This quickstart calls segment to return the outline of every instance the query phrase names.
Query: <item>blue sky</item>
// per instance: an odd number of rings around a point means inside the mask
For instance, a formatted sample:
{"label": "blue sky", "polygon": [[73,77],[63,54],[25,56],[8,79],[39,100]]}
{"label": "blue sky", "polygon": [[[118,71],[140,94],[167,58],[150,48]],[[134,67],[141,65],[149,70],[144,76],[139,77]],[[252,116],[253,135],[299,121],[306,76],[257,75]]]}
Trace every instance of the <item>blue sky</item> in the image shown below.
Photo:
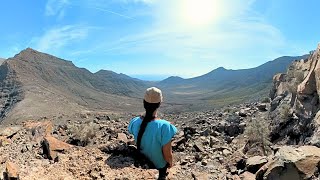
{"label": "blue sky", "polygon": [[320,40],[320,28],[318,10],[320,6],[320,1],[315,0],[166,0],[27,0],[2,0],[0,4],[0,20],[1,24],[0,33],[0,57],[8,58],[28,47],[57,56],[61,58],[73,61],[75,65],[86,68],[93,72],[104,69],[139,77],[165,77],[171,75],[176,75],[184,77],[192,77],[204,74],[220,66],[230,69],[237,69],[254,67],[283,55],[302,55],[317,47]]}

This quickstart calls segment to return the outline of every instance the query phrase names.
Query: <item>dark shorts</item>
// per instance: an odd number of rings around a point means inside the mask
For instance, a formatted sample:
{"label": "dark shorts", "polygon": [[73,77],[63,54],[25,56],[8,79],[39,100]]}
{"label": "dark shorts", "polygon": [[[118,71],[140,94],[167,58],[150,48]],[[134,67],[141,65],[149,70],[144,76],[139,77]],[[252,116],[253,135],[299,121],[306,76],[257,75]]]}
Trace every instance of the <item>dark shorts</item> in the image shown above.
{"label": "dark shorts", "polygon": [[158,168],[159,174],[158,180],[165,180],[167,175],[168,175],[167,170],[169,166],[169,164],[167,164],[164,168],[159,169]]}

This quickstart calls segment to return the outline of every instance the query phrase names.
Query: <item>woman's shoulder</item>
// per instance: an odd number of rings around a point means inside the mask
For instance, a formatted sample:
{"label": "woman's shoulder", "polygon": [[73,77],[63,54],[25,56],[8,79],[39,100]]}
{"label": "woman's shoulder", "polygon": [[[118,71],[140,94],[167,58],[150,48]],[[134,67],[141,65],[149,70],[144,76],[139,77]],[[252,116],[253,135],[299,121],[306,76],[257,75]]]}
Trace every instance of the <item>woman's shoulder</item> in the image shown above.
{"label": "woman's shoulder", "polygon": [[133,117],[129,123],[128,128],[128,129],[131,134],[135,131],[132,131],[137,128],[139,125],[140,127],[140,125],[142,121],[140,118],[141,117],[134,117],[134,119]]}
{"label": "woman's shoulder", "polygon": [[155,121],[159,123],[159,124],[168,125],[172,125],[173,127],[173,124],[169,121],[165,119],[159,119]]}
{"label": "woman's shoulder", "polygon": [[142,120],[141,116],[138,116],[133,118],[132,117],[131,122],[141,121]]}

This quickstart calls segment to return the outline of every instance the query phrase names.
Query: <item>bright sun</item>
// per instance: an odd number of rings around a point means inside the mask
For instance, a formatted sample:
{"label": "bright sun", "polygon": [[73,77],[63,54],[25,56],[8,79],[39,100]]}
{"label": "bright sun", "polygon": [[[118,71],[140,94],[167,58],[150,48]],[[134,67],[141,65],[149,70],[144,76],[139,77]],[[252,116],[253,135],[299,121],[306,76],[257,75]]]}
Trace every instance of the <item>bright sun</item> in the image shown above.
{"label": "bright sun", "polygon": [[182,12],[182,18],[189,24],[193,26],[202,26],[210,24],[214,22],[218,17],[219,13],[217,12],[218,10],[218,4],[217,0],[185,0],[183,1]]}

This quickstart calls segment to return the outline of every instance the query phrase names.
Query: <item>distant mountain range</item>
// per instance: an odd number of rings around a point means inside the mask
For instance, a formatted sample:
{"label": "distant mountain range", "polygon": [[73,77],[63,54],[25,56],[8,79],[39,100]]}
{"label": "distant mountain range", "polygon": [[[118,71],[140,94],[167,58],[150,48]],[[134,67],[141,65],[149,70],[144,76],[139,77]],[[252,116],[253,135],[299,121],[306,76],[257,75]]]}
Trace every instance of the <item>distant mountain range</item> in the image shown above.
{"label": "distant mountain range", "polygon": [[172,97],[169,99],[182,99],[186,102],[192,101],[206,106],[207,104],[222,105],[241,102],[241,101],[263,96],[267,96],[266,94],[272,81],[273,75],[277,73],[285,72],[290,64],[295,60],[306,59],[308,55],[298,56],[293,57],[289,56],[284,56],[268,62],[255,68],[238,70],[228,70],[222,67],[216,69],[208,73],[198,77],[188,79],[184,79],[179,77],[170,77],[158,83],[157,85],[162,88],[171,93]]}
{"label": "distant mountain range", "polygon": [[118,74],[112,71],[102,70],[92,73],[86,69],[77,67],[71,62],[28,48],[13,57],[6,60],[0,67],[0,118],[13,120],[32,119],[44,117],[56,117],[62,114],[80,113],[84,111],[130,112],[140,111],[143,109],[141,104],[143,95],[146,88],[152,86],[160,87],[164,93],[165,101],[163,110],[168,111],[195,110],[214,107],[218,105],[222,105],[244,101],[259,97],[266,96],[272,78],[275,73],[284,72],[292,61],[298,59],[306,58],[306,56],[291,57],[287,56],[266,63],[256,68],[240,70],[228,70],[221,67],[201,76],[188,79],[184,79],[180,77],[170,77],[162,81],[156,82],[143,81],[123,74]]}

